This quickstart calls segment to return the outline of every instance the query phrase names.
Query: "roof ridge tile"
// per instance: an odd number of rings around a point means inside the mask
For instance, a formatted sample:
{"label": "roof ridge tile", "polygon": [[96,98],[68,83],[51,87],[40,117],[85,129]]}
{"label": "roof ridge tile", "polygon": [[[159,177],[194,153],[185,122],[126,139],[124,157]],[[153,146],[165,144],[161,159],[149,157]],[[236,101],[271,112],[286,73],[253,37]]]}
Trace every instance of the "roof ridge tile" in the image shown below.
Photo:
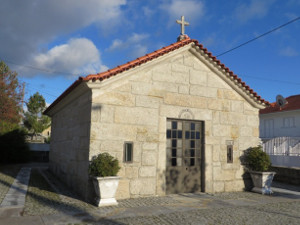
{"label": "roof ridge tile", "polygon": [[257,98],[257,100],[266,105],[270,104],[269,102],[263,99],[255,92],[244,82],[218,59],[201,44],[195,39],[191,39],[186,34],[184,39],[179,41],[163,47],[159,49],[140,57],[121,65],[119,65],[112,69],[94,74],[90,74],[85,77],[80,76],[76,82],[72,85],[49,106],[45,112],[46,113],[48,111],[55,105],[65,96],[71,92],[71,90],[77,87],[79,83],[84,82],[91,80],[94,82],[98,79],[98,80],[102,81],[130,69],[145,63],[173,51],[191,43],[194,43],[194,46],[196,46],[218,65],[225,70],[226,74],[228,72],[230,77],[248,90],[250,94],[252,94],[254,98]]}

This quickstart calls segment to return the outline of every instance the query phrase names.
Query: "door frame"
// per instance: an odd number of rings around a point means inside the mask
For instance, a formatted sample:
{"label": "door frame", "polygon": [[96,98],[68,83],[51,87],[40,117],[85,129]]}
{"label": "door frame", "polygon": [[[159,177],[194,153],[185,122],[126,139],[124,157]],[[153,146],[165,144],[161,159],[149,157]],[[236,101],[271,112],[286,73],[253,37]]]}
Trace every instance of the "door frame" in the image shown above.
{"label": "door frame", "polygon": [[[202,144],[203,146],[200,151],[201,151],[201,163],[200,172],[200,176],[201,188],[200,186],[201,192],[205,192],[205,170],[206,172],[205,159],[206,155],[205,154],[206,145],[205,124],[205,120],[201,120],[189,119],[176,118],[166,117],[166,119],[165,123],[167,124],[167,121],[170,120],[184,121],[195,122],[202,122],[202,128],[201,132],[203,135]],[[167,171],[167,159],[166,157],[165,167],[165,171]],[[167,131],[167,127],[166,127],[165,131],[166,143],[167,141],[167,134],[166,136]],[[165,183],[166,181],[166,175],[165,177]],[[167,146],[165,149],[167,150]],[[165,156],[167,154],[166,152]]]}

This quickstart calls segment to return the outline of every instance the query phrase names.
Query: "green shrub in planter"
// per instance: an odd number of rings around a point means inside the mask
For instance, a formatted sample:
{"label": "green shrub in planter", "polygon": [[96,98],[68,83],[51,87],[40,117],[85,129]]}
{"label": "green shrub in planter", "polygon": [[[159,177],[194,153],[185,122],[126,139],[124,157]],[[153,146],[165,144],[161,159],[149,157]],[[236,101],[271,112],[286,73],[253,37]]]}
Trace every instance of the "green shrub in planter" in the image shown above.
{"label": "green shrub in planter", "polygon": [[101,153],[98,155],[93,157],[90,165],[89,166],[89,174],[96,177],[116,176],[120,168],[118,159],[114,158],[114,157],[107,153]]}
{"label": "green shrub in planter", "polygon": [[245,161],[246,165],[250,170],[254,171],[265,172],[269,170],[271,166],[271,161],[269,155],[262,150],[262,146],[256,146],[258,147],[253,147],[247,150],[246,154],[245,155]]}

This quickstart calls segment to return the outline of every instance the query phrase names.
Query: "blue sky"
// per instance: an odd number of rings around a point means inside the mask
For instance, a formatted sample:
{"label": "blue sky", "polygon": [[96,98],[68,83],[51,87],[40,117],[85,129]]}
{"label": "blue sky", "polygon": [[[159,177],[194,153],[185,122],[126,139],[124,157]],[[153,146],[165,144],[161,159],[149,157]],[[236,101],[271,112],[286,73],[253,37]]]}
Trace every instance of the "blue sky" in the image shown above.
{"label": "blue sky", "polygon": [[[51,103],[80,76],[85,76],[91,73],[97,73],[127,62],[175,42],[180,32],[180,26],[175,22],[182,14],[190,24],[186,29],[186,33],[191,39],[196,39],[206,47],[213,55],[217,55],[289,21],[300,16],[300,0],[229,0],[225,1],[193,0],[84,0],[1,0],[0,15],[0,60],[4,61],[14,70],[18,72],[20,80],[26,83],[25,100],[37,91],[45,97],[47,104]],[[297,21],[281,29],[231,52],[219,57],[221,61],[266,100],[274,102],[277,94],[285,96],[300,94],[300,76],[299,72],[300,54],[300,20]]]}

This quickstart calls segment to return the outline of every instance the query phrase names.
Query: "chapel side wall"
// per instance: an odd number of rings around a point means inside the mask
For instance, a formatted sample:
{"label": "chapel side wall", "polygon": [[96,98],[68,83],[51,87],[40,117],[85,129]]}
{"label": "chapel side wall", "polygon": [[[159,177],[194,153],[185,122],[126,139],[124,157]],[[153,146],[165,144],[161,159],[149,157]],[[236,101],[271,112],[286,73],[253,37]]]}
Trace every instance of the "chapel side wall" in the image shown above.
{"label": "chapel side wall", "polygon": [[87,200],[87,191],[88,169],[89,162],[88,156],[90,125],[91,94],[88,90],[87,91],[79,97],[74,100],[52,116],[52,132],[50,146],[50,167],[51,171],[84,199]]}
{"label": "chapel side wall", "polygon": [[[93,89],[93,103],[99,110],[92,113],[92,118],[90,152],[90,158],[97,153],[108,151],[123,162],[123,147],[124,141],[132,141],[134,145],[133,163],[121,163],[121,170],[118,174],[122,177],[117,194],[117,198],[141,197],[155,195],[165,195],[166,143],[166,118],[183,118],[205,121],[205,192],[241,191],[245,188],[243,177],[244,171],[239,158],[248,147],[259,145],[259,125],[258,110],[252,106],[211,70],[190,52],[184,51],[157,64],[152,67],[146,68],[122,79],[120,74],[119,80],[114,80],[114,88],[107,90]],[[227,164],[227,151],[226,140],[233,140],[233,164]],[[192,114],[185,114],[188,109]]]}

